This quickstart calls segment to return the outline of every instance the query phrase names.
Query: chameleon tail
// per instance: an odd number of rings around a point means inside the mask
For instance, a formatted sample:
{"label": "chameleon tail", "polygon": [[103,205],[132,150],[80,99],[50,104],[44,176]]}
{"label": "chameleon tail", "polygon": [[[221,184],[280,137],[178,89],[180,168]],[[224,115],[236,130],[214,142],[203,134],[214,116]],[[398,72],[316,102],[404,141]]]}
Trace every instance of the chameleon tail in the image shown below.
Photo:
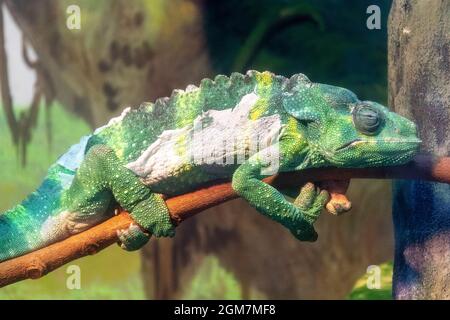
{"label": "chameleon tail", "polygon": [[51,170],[39,188],[27,197],[23,202],[11,209],[0,214],[0,262],[19,256],[38,249],[49,244],[50,240],[43,227],[51,216],[53,216],[60,211],[61,197],[63,189],[60,183],[55,180]]}

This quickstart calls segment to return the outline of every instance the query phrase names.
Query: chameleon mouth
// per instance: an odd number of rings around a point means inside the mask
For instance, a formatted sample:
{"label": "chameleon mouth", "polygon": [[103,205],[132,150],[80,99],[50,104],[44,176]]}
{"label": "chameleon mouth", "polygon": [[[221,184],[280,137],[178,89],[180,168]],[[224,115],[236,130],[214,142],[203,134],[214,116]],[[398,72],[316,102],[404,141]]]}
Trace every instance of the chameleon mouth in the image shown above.
{"label": "chameleon mouth", "polygon": [[339,147],[334,151],[339,151],[343,150],[355,145],[362,143],[381,143],[379,142],[386,143],[401,143],[406,144],[417,145],[419,144],[423,141],[419,139],[402,139],[394,138],[388,139],[390,138],[384,139],[375,139],[365,140],[358,138],[355,139],[350,141]]}
{"label": "chameleon mouth", "polygon": [[355,139],[350,141],[337,148],[335,151],[337,152],[347,148],[358,143],[362,142],[364,140],[357,138]]}

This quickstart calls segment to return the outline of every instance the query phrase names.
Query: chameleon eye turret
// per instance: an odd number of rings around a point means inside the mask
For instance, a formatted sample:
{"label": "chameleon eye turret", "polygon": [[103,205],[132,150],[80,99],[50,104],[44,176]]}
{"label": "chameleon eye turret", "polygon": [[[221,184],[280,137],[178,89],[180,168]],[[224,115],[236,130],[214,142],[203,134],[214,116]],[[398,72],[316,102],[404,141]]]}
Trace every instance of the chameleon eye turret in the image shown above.
{"label": "chameleon eye turret", "polygon": [[369,105],[363,103],[358,105],[354,108],[352,112],[353,122],[357,130],[366,135],[375,135],[379,130],[383,124],[384,117],[383,114],[376,109]]}

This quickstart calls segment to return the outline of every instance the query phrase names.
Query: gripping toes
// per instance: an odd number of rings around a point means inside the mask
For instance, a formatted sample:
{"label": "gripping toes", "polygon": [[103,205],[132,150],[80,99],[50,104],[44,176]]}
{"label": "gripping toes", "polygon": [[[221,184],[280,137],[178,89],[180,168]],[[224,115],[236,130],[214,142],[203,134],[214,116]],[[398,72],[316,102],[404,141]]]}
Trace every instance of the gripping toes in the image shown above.
{"label": "gripping toes", "polygon": [[141,202],[135,206],[131,212],[132,218],[141,226],[152,234],[157,237],[173,237],[175,233],[175,226],[172,224],[168,210],[163,200],[159,197],[153,194],[152,197],[148,199]]}
{"label": "gripping toes", "polygon": [[309,182],[302,187],[298,196],[294,201],[294,205],[302,211],[308,220],[312,223],[318,218],[322,209],[329,200],[329,193],[325,190],[321,190],[314,185],[313,183]]}
{"label": "gripping toes", "polygon": [[142,231],[140,227],[133,223],[126,229],[117,230],[117,235],[119,239],[119,246],[123,249],[129,251],[134,251],[139,249],[147,243],[151,236]]}
{"label": "gripping toes", "polygon": [[312,242],[317,240],[318,236],[313,226],[313,224],[317,219],[326,203],[328,202],[329,196],[328,192],[325,190],[320,190],[312,183],[306,183],[301,189],[299,195],[294,201],[294,206],[300,211],[300,215],[294,224],[289,228],[292,234],[298,239],[302,241],[308,241]]}

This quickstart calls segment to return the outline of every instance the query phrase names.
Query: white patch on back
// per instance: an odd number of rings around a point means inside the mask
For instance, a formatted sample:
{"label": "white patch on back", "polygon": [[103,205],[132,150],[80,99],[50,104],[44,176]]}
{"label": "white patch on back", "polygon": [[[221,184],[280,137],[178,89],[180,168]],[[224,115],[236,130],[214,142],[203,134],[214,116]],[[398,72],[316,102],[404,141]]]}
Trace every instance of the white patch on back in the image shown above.
{"label": "white patch on back", "polygon": [[243,162],[245,155],[249,148],[254,148],[252,154],[277,142],[281,127],[281,121],[278,114],[273,115],[254,120],[248,119],[250,111],[259,98],[254,92],[244,96],[241,100],[233,109],[219,110],[209,110],[203,113],[194,120],[192,124],[180,129],[164,131],[153,144],[148,147],[135,161],[129,163],[125,166],[140,176],[145,184],[151,185],[173,174],[184,165],[189,164],[201,165],[206,168],[213,165],[215,169],[220,171],[220,167]]}
{"label": "white patch on back", "polygon": [[138,159],[127,164],[126,167],[128,168],[144,179],[144,183],[151,184],[165,178],[169,173],[174,171],[187,161],[186,155],[183,157],[177,150],[177,143],[187,135],[190,130],[188,126],[180,129],[167,130],[162,133],[155,142],[150,145],[141,155]]}
{"label": "white patch on back", "polygon": [[68,190],[71,185],[74,179],[75,175],[73,174],[68,174],[60,172],[58,175],[61,186],[64,190]]}
{"label": "white patch on back", "polygon": [[86,146],[89,139],[92,135],[88,135],[81,138],[80,142],[74,145],[64,154],[57,160],[57,164],[62,166],[73,171],[75,171],[79,167],[81,163],[84,158]]}

